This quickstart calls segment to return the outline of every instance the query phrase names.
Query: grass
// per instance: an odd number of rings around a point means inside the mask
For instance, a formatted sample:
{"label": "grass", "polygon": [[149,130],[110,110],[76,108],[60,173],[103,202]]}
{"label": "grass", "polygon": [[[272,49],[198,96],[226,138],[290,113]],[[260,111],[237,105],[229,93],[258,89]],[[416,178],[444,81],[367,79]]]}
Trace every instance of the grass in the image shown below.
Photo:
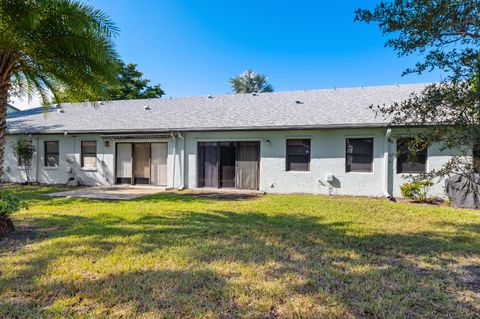
{"label": "grass", "polygon": [[220,200],[194,197],[186,193],[165,193],[124,202],[45,198],[41,195],[56,190],[52,188],[13,187],[18,194],[29,201],[30,208],[12,215],[19,234],[0,242],[0,318],[72,317],[77,318],[239,318],[479,318],[480,308],[480,212],[445,208],[390,203],[382,200],[301,195],[271,195],[247,200]]}

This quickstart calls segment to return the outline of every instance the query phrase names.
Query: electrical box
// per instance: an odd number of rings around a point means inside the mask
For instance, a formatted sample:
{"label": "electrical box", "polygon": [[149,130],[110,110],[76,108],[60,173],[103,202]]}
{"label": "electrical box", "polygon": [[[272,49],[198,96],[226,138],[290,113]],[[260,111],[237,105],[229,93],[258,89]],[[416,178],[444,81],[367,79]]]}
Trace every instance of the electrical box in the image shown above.
{"label": "electrical box", "polygon": [[326,174],[326,181],[329,182],[333,182],[333,177],[334,179],[333,174]]}

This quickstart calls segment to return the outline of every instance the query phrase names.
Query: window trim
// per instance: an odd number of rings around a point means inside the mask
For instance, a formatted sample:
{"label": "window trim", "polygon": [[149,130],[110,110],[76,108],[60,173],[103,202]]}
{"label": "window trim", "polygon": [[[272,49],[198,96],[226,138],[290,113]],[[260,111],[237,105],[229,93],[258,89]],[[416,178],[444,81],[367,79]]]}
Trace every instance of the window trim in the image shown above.
{"label": "window trim", "polygon": [[420,171],[410,172],[399,171],[399,156],[401,155],[399,151],[399,142],[403,140],[411,140],[412,138],[405,137],[401,137],[396,139],[396,146],[395,167],[395,171],[397,175],[418,175],[425,174],[428,170],[428,161],[429,157],[428,152],[428,145],[425,151],[425,160],[424,169],[421,173]]}
{"label": "window trim", "polygon": [[[82,169],[85,170],[95,170],[97,169],[97,165],[96,160],[97,162],[98,149],[97,151],[98,145],[96,144],[98,144],[96,140],[86,140],[80,142],[80,164]],[[84,166],[84,155],[87,155],[85,154],[94,155],[95,159],[95,166]],[[83,151],[83,143],[89,143],[87,142],[94,143],[95,143],[95,153],[87,153]]]}
{"label": "window trim", "polygon": [[[311,171],[311,147],[312,149],[311,142],[311,138],[304,138],[300,137],[296,138],[297,137],[294,137],[290,138],[286,138],[285,147],[286,145],[285,154],[285,171],[288,172],[300,172],[307,173]],[[288,142],[293,140],[302,141],[308,141],[308,154],[289,154],[288,151]],[[307,168],[306,170],[290,169],[289,168],[290,165],[289,156],[305,156],[308,155],[308,159]]]}
{"label": "window trim", "polygon": [[[58,140],[47,140],[49,141],[44,141],[44,159],[43,163],[45,168],[47,168],[54,169],[59,167],[60,165],[60,141]],[[48,158],[47,154],[51,154],[59,156],[58,157],[58,161],[56,166],[48,165],[47,164],[47,158]],[[57,143],[58,147],[58,149],[57,153],[47,153],[47,144],[50,143]]]}
{"label": "window trim", "polygon": [[[369,135],[360,135],[358,136],[346,136],[345,138],[344,149],[345,154],[344,158],[345,162],[345,173],[362,174],[373,174],[375,170],[375,136]],[[347,156],[348,158],[347,141],[350,140],[366,140],[364,139],[372,140],[372,142],[371,169],[367,171],[367,170],[363,171],[353,170],[348,170],[348,163]]]}

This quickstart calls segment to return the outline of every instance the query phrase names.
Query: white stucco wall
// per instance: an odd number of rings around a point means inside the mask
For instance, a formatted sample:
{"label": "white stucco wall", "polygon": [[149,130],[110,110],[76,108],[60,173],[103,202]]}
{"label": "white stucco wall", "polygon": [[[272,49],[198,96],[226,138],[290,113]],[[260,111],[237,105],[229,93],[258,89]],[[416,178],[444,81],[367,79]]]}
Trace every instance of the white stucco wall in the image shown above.
{"label": "white stucco wall", "polygon": [[[384,129],[370,129],[368,130],[340,130],[284,131],[226,132],[210,132],[188,133],[186,149],[188,173],[187,180],[188,187],[193,188],[197,187],[197,160],[196,155],[198,142],[205,141],[260,141],[260,151],[261,155],[260,166],[260,190],[271,193],[303,193],[378,196],[383,196],[384,170]],[[374,168],[372,173],[345,172],[345,140],[349,137],[374,137]],[[309,172],[302,172],[286,171],[286,142],[287,138],[311,138],[311,163]],[[335,180],[331,185],[326,182],[326,174],[334,174]]]}
{"label": "white stucco wall", "polygon": [[[44,135],[31,137],[36,148],[31,176],[31,180],[35,181],[37,176],[40,183],[59,184],[65,183],[71,175],[66,171],[70,166],[83,185],[111,185],[115,183],[115,142],[168,142],[167,175],[167,187],[179,188],[183,187],[197,188],[197,144],[202,141],[260,141],[260,190],[271,193],[305,193],[343,195],[372,196],[379,197],[384,196],[387,188],[396,197],[400,196],[400,185],[410,180],[404,176],[396,173],[395,142],[391,143],[385,137],[386,129],[351,129],[272,131],[202,132],[182,133],[180,137],[158,140],[110,140],[110,146],[106,147],[100,134],[56,135]],[[345,148],[346,139],[352,137],[374,137],[374,156],[373,173],[345,172]],[[286,171],[286,142],[287,138],[311,138],[311,160],[309,172]],[[18,159],[14,156],[12,147],[18,137],[8,135],[7,139],[4,180],[19,183],[25,181],[25,173],[18,165]],[[80,167],[80,149],[81,141],[97,140],[97,168],[93,170],[86,170]],[[56,168],[44,167],[44,141],[58,140],[60,144],[60,166]],[[453,151],[439,151],[438,146],[432,146],[428,151],[427,170],[438,169],[449,160]],[[444,196],[443,181],[432,188],[432,196]],[[330,184],[326,180],[326,174],[333,174],[335,180]],[[68,158],[74,159],[72,163],[67,162]],[[390,177],[387,183],[386,174]]]}
{"label": "white stucco wall", "polygon": [[[30,180],[48,184],[65,184],[72,175],[78,177],[82,185],[111,185],[115,184],[115,143],[120,142],[168,142],[167,171],[167,187],[180,187],[181,182],[179,166],[180,156],[174,156],[174,146],[173,139],[157,140],[124,140],[110,141],[110,145],[106,148],[105,143],[100,134],[80,134],[78,135],[35,135],[31,137],[35,148],[34,159],[32,163],[32,169],[30,173]],[[23,168],[18,166],[18,160],[14,153],[13,148],[19,136],[8,135],[5,152],[4,175],[4,180],[8,182],[17,183],[21,183],[26,181],[25,172]],[[96,169],[85,169],[81,167],[80,153],[81,147],[81,141],[93,141],[97,141],[97,162]],[[44,167],[44,141],[59,141],[59,167]],[[173,175],[173,167],[177,170]],[[175,157],[176,165],[174,166],[174,158]],[[66,171],[72,170],[71,174]]]}

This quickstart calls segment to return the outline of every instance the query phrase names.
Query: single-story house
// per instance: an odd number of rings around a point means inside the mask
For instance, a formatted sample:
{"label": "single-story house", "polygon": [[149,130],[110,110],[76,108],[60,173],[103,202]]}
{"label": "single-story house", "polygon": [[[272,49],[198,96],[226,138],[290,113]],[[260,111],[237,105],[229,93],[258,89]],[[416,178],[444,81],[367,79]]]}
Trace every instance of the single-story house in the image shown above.
{"label": "single-story house", "polygon": [[[86,104],[66,104],[48,109],[38,108],[9,114],[4,178],[8,182],[25,182],[25,173],[13,151],[13,145],[19,136],[28,134],[36,150],[30,174],[30,179],[42,183],[60,184],[75,176],[84,185],[146,184],[174,188],[230,188],[256,190],[271,193],[305,193],[374,196],[400,196],[400,185],[408,181],[408,176],[439,168],[453,155],[455,151],[442,151],[435,145],[418,154],[416,163],[407,160],[403,129],[392,125],[381,115],[370,109],[370,105],[386,104],[407,99],[412,92],[420,92],[425,84],[383,86],[231,95],[103,102],[96,107]],[[443,183],[437,183],[432,190],[432,195],[443,196]]]}

